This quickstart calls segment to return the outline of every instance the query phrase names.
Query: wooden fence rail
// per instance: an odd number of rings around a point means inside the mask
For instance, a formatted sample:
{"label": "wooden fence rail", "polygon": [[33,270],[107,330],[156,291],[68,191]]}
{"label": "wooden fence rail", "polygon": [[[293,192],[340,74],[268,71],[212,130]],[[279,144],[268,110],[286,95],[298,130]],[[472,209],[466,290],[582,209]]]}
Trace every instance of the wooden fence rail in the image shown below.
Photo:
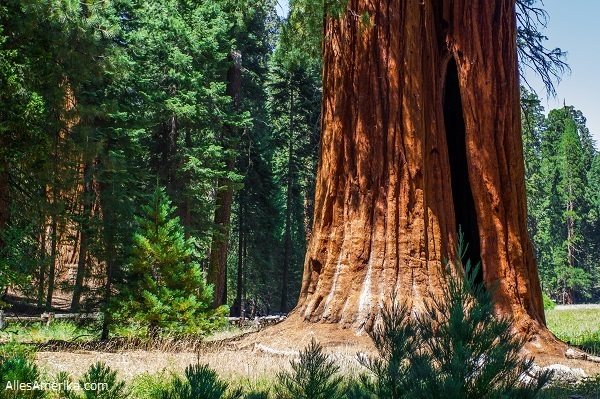
{"label": "wooden fence rail", "polygon": [[286,316],[274,315],[276,316],[266,316],[250,318],[234,317],[229,317],[225,318],[230,322],[228,323],[239,326],[250,326],[263,327],[269,325],[276,324],[286,319]]}
{"label": "wooden fence rail", "polygon": [[71,313],[59,314],[51,312],[45,312],[38,316],[9,316],[5,315],[4,311],[0,309],[0,330],[9,323],[20,322],[45,322],[48,326],[53,320],[66,319],[76,319],[74,320],[87,319],[98,320],[101,316],[100,312],[88,313]]}
{"label": "wooden fence rail", "polygon": [[[4,328],[8,323],[29,322],[41,322],[50,325],[53,320],[57,320],[76,319],[74,320],[86,319],[97,320],[101,318],[101,312],[87,313],[62,313],[45,312],[38,316],[7,316],[2,309],[0,311],[0,329]],[[260,327],[277,323],[284,320],[287,316],[266,316],[262,317],[249,318],[235,317],[228,317],[226,318],[230,324],[241,326],[255,326]]]}

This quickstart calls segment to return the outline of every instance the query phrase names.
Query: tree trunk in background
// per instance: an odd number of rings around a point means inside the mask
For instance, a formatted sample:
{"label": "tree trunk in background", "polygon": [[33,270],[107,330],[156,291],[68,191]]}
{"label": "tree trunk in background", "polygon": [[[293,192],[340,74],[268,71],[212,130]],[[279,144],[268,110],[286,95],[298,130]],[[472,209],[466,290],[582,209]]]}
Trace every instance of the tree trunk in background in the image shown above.
{"label": "tree trunk in background", "polygon": [[[216,201],[217,207],[214,220],[215,228],[212,239],[210,259],[207,277],[208,283],[213,284],[214,289],[213,298],[213,307],[216,308],[225,303],[226,294],[227,264],[227,252],[229,237],[229,233],[233,194],[233,190],[232,183],[228,178],[218,179],[219,189],[216,196]],[[233,170],[234,164],[233,160],[227,162],[227,170]]]}
{"label": "tree trunk in background", "polygon": [[102,166],[104,174],[103,179],[98,185],[99,195],[100,211],[102,215],[102,229],[104,249],[103,259],[105,263],[106,271],[106,279],[104,287],[103,300],[103,318],[101,336],[102,341],[108,339],[109,335],[109,328],[112,323],[112,312],[108,309],[111,304],[113,284],[116,270],[115,261],[117,256],[116,251],[115,232],[116,228],[115,223],[115,219],[114,204],[110,201],[114,200],[114,192],[112,179],[113,169],[110,158],[111,144],[111,138],[107,136],[103,155],[104,163]]}
{"label": "tree trunk in background", "polygon": [[[58,172],[60,140],[65,132],[57,132],[54,138],[53,147],[51,185],[49,192],[51,197],[51,210],[50,223],[51,233],[50,240],[51,244],[50,251],[50,262],[48,270],[47,290],[45,307],[46,311],[51,309],[54,290],[56,267],[58,260],[57,252],[58,238],[58,222],[59,192],[58,183],[59,179]],[[69,109],[69,101],[71,97],[69,93],[67,96],[67,104],[66,108]]]}
{"label": "tree trunk in background", "polygon": [[288,166],[286,196],[285,226],[284,247],[284,255],[282,273],[282,284],[280,308],[279,311],[282,313],[286,313],[288,309],[287,307],[288,297],[287,293],[289,280],[288,276],[291,262],[291,236],[292,194],[294,177],[293,174],[293,152],[294,150],[293,143],[295,135],[294,132],[294,95],[293,90],[290,86],[290,101],[289,124]]}
{"label": "tree trunk in background", "polygon": [[[105,250],[106,266],[106,280],[104,290],[104,296],[103,301],[105,307],[109,306],[112,300],[112,288],[113,284],[115,267],[114,263],[115,253],[115,246],[113,240],[110,238],[106,238],[107,241]],[[112,316],[110,311],[105,311],[104,314],[101,335],[101,339],[104,340],[108,339],[109,335],[109,327],[112,323]]]}
{"label": "tree trunk in background", "polygon": [[[415,0],[349,0],[347,13],[340,19],[328,18],[325,25],[322,136],[316,189],[314,226],[307,253],[300,297],[295,312],[306,320],[336,323],[359,330],[371,328],[380,310],[379,304],[394,293],[418,306],[424,297],[439,293],[444,281],[444,258],[453,259],[459,224],[470,242],[472,260],[482,260],[482,279],[489,284],[499,283],[496,295],[498,313],[514,316],[519,333],[538,333],[551,338],[546,329],[538,272],[526,226],[526,203],[520,119],[514,0]],[[369,12],[370,27],[355,16]]]}
{"label": "tree trunk in background", "polygon": [[237,316],[244,317],[244,300],[243,296],[244,290],[244,255],[243,251],[244,247],[244,242],[246,238],[246,234],[244,225],[245,219],[245,209],[243,192],[240,192],[238,215],[238,247],[237,272],[236,297],[232,309],[231,316]]}
{"label": "tree trunk in background", "polygon": [[83,288],[84,278],[86,267],[88,250],[90,221],[92,214],[93,201],[92,198],[92,182],[90,174],[92,166],[90,162],[83,167],[83,181],[82,202],[83,202],[80,227],[80,241],[77,268],[74,288],[71,305],[71,311],[76,313],[79,309]]}
{"label": "tree trunk in background", "polygon": [[284,254],[282,276],[282,292],[279,312],[286,313],[288,310],[287,304],[288,300],[288,295],[287,295],[289,280],[289,272],[291,261],[292,244],[291,233],[292,196],[293,184],[292,164],[293,160],[293,140],[291,136],[289,142],[288,165],[288,170],[286,194],[285,228],[284,247]]}
{"label": "tree trunk in background", "polygon": [[[39,241],[39,258],[41,262],[39,266],[38,279],[37,306],[40,310],[43,306],[43,302],[45,289],[44,285],[46,270],[46,255],[47,257],[46,242],[47,230],[45,218],[40,209],[39,219],[41,224],[40,226]],[[47,199],[47,189],[44,185],[40,191],[40,198],[42,198],[45,203]]]}
{"label": "tree trunk in background", "polygon": [[46,310],[51,310],[52,306],[52,302],[54,291],[56,269],[56,265],[58,261],[57,251],[58,239],[57,226],[58,228],[57,216],[52,214],[51,229],[51,240],[50,265],[48,275],[48,286],[45,306]]}
{"label": "tree trunk in background", "polygon": [[9,164],[3,152],[9,148],[2,143],[3,150],[0,153],[0,251],[4,249],[5,245],[3,236],[7,225],[9,214]]}
{"label": "tree trunk in background", "polygon": [[[226,286],[227,278],[227,252],[230,230],[230,224],[233,194],[233,184],[230,178],[226,177],[218,179],[217,185],[218,189],[216,197],[216,208],[214,221],[215,231],[212,238],[210,259],[207,276],[208,283],[213,284],[214,288],[213,301],[213,307],[215,308],[225,303],[227,292]],[[235,111],[239,108],[242,73],[242,57],[239,51],[232,50],[229,54],[234,64],[228,69],[226,94],[232,97]],[[222,141],[223,148],[227,150],[234,148],[235,128],[226,124],[223,134]],[[230,155],[226,162],[226,170],[228,174],[235,170],[235,159]]]}

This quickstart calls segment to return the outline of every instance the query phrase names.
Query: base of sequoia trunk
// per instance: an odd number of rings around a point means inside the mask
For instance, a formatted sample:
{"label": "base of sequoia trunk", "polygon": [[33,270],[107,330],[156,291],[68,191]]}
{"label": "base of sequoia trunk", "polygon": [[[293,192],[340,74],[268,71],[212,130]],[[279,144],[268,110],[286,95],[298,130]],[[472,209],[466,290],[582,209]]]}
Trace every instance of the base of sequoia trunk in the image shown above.
{"label": "base of sequoia trunk", "polygon": [[[353,358],[359,353],[375,355],[376,351],[371,339],[366,332],[359,333],[351,328],[345,328],[338,324],[319,322],[315,323],[306,321],[293,311],[286,320],[276,325],[267,327],[257,332],[249,334],[230,343],[239,349],[250,349],[262,351],[268,350],[265,355],[297,353],[308,345],[313,338],[323,345],[327,353],[340,353],[349,358]],[[535,363],[540,366],[545,366],[558,363],[573,368],[582,368],[590,375],[600,374],[600,364],[582,360],[568,359],[565,354],[569,346],[555,337],[550,331],[544,328],[539,330],[537,334],[532,336],[523,349],[523,356],[535,357]]]}

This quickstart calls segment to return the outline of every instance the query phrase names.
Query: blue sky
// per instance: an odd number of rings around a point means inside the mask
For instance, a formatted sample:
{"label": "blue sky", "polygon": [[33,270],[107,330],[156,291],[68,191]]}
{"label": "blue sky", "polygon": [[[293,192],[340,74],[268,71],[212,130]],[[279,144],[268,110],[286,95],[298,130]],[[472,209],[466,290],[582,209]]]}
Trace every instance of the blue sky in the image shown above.
{"label": "blue sky", "polygon": [[[549,39],[546,46],[550,48],[559,47],[568,53],[567,61],[571,68],[571,73],[564,76],[561,82],[556,89],[557,93],[556,98],[546,98],[541,81],[534,76],[527,78],[542,98],[542,103],[547,110],[562,107],[563,101],[581,110],[587,119],[587,125],[596,141],[596,148],[600,149],[600,39],[596,36],[595,27],[600,24],[600,0],[578,0],[574,1],[558,0],[543,0],[543,8],[549,13],[549,21],[544,33]],[[278,14],[283,15],[287,14],[288,0],[278,0]]]}
{"label": "blue sky", "polygon": [[[557,87],[557,97],[541,101],[547,110],[562,107],[564,100],[567,104],[581,110],[587,119],[587,125],[596,141],[596,148],[599,149],[600,141],[600,45],[595,28],[599,24],[600,10],[600,0],[579,0],[575,1],[555,0],[544,0],[544,8],[549,14],[548,25],[544,32],[548,39],[548,47],[559,47],[568,53],[567,62],[571,68],[571,74],[564,76],[561,82]],[[539,79],[535,87],[541,97],[543,92]]]}
{"label": "blue sky", "polygon": [[277,14],[283,17],[287,16],[288,4],[288,0],[277,0],[278,5],[277,8]]}

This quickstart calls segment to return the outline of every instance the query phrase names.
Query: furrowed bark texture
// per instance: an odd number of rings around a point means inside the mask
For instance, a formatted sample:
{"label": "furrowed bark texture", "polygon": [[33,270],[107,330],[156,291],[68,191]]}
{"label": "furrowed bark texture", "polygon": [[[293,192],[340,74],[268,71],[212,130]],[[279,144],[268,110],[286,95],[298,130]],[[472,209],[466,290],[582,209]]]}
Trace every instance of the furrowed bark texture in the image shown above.
{"label": "furrowed bark texture", "polygon": [[[315,201],[315,217],[305,265],[300,299],[295,311],[306,320],[336,323],[358,330],[371,328],[381,304],[394,293],[400,298],[409,298],[417,304],[426,296],[438,293],[444,281],[444,259],[453,259],[459,221],[469,224],[454,212],[469,206],[464,200],[453,200],[453,191],[470,190],[475,221],[471,224],[479,249],[484,282],[497,284],[498,312],[512,315],[520,332],[546,331],[537,267],[526,228],[526,204],[520,119],[514,0],[349,0],[347,12],[342,18],[328,18],[325,25],[322,135]],[[455,140],[462,144],[468,176],[452,178],[452,169],[457,167],[447,142]],[[452,77],[446,74],[456,74],[457,94],[450,95]],[[368,12],[371,24],[365,25],[359,17]]]}

